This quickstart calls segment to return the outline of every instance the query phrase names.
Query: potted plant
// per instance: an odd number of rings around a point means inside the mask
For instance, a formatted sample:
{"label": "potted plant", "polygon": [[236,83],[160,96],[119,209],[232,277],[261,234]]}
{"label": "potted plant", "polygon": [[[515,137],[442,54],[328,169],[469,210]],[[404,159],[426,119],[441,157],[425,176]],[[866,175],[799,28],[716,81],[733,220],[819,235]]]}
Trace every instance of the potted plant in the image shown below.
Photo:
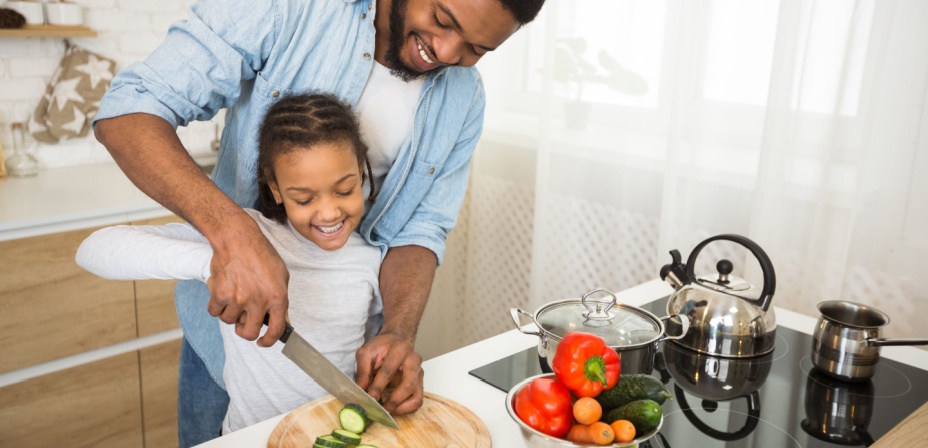
{"label": "potted plant", "polygon": [[644,95],[648,90],[648,83],[642,76],[623,68],[616,59],[602,49],[597,56],[598,66],[588,61],[585,55],[588,46],[586,41],[583,37],[559,38],[555,50],[554,80],[567,84],[569,100],[565,104],[565,120],[567,128],[576,129],[584,129],[590,114],[591,104],[582,100],[583,88],[586,83],[601,83],[618,92],[637,96]]}

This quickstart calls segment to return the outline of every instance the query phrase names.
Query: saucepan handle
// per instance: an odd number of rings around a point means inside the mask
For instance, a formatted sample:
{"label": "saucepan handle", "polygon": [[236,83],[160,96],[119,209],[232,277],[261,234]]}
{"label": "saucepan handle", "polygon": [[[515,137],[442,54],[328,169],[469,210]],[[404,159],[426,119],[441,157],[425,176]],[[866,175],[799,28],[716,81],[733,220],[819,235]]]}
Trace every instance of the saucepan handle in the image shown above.
{"label": "saucepan handle", "polygon": [[525,334],[543,337],[543,333],[539,331],[530,331],[523,328],[519,314],[525,315],[530,318],[534,323],[534,316],[526,311],[519,308],[510,308],[510,314],[512,319],[515,324],[517,329],[521,332]]}
{"label": "saucepan handle", "polygon": [[906,338],[868,338],[866,341],[867,346],[913,346],[928,345],[928,339]]}
{"label": "saucepan handle", "polygon": [[[673,314],[675,315],[670,315],[660,318],[661,321],[664,321],[665,333],[658,341],[673,340],[677,340],[683,338],[687,334],[690,324],[690,320],[689,316],[681,314]],[[674,336],[670,336],[666,334],[667,325],[666,322],[667,321],[674,317],[679,318],[681,330],[679,335]]]}

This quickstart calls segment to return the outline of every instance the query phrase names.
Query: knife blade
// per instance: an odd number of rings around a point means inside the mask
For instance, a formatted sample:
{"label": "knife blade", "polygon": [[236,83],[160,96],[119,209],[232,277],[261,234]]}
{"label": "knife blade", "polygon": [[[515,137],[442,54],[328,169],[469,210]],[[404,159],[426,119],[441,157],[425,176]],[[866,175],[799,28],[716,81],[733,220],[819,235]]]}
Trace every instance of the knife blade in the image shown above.
{"label": "knife blade", "polygon": [[[281,352],[308,375],[327,392],[345,404],[353,403],[359,405],[366,412],[368,419],[399,431],[399,426],[388,412],[371,396],[295,331],[291,325],[285,322],[285,330],[279,340],[285,344]],[[267,325],[269,316],[265,315],[264,324]]]}

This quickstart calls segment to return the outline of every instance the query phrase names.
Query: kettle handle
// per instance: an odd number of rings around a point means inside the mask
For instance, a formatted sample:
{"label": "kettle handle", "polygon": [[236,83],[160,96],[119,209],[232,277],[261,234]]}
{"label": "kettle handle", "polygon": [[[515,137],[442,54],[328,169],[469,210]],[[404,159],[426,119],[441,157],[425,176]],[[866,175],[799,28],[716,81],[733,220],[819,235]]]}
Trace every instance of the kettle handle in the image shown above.
{"label": "kettle handle", "polygon": [[756,299],[741,298],[761,308],[762,310],[767,311],[771,303],[776,285],[775,274],[772,262],[762,248],[751,240],[743,236],[732,234],[723,234],[709,238],[698,244],[690,254],[686,263],[686,268],[687,278],[693,280],[697,278],[694,271],[695,262],[700,251],[709,243],[714,241],[723,240],[731,241],[739,244],[749,249],[760,264],[763,274],[763,287],[759,297]]}

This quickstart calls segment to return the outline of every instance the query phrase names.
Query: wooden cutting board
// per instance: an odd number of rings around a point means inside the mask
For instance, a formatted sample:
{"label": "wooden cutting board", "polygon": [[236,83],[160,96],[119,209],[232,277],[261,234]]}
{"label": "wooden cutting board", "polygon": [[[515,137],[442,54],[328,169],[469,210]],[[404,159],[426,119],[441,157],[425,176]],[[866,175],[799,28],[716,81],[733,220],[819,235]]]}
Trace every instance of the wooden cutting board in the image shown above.
{"label": "wooden cutting board", "polygon": [[[373,422],[362,436],[362,443],[371,444],[381,448],[488,448],[492,446],[489,431],[481,420],[469,409],[449,399],[425,392],[423,406],[413,414],[393,417],[401,430],[397,431]],[[318,435],[330,434],[335,429],[340,428],[337,415],[343,404],[330,395],[305,404],[288,414],[274,429],[268,441],[267,448],[310,448]]]}

